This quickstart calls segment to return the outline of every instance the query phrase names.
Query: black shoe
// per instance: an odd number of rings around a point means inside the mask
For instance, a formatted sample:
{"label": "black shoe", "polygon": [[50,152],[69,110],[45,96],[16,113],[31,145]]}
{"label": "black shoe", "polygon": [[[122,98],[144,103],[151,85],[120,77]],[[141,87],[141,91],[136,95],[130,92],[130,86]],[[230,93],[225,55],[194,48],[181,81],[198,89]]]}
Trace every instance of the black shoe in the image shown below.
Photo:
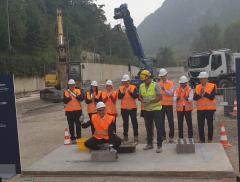
{"label": "black shoe", "polygon": [[128,136],[124,136],[124,137],[123,141],[126,142],[128,141]]}
{"label": "black shoe", "polygon": [[139,139],[138,141],[138,136],[134,136],[134,143],[138,143]]}
{"label": "black shoe", "polygon": [[76,140],[71,140],[71,144],[73,145],[77,144]]}

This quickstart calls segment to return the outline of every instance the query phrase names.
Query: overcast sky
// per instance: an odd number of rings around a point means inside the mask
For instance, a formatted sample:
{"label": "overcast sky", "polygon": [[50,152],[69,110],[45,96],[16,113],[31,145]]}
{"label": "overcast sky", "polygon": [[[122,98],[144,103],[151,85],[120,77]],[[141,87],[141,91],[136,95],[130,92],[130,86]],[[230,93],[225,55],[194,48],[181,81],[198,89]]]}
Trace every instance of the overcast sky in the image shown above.
{"label": "overcast sky", "polygon": [[152,13],[162,5],[162,2],[165,0],[97,0],[97,4],[105,4],[105,7],[102,9],[104,9],[106,13],[105,14],[108,20],[107,22],[109,22],[112,26],[117,24],[119,23],[118,21],[113,19],[114,13],[114,8],[118,7],[123,3],[127,3],[128,5],[128,9],[130,10],[132,18],[134,19],[134,24],[137,26],[143,21],[145,17]]}

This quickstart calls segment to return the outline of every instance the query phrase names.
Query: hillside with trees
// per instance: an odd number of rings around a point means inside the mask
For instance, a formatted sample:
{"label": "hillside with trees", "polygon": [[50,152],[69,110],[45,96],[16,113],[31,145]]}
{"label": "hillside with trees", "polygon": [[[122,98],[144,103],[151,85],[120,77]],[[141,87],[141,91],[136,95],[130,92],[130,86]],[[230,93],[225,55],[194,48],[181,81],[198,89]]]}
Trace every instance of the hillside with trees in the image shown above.
{"label": "hillside with trees", "polygon": [[[0,73],[6,72],[6,71],[15,73],[15,75],[20,76],[42,75],[49,70],[54,69],[56,60],[56,16],[57,8],[61,8],[63,13],[64,29],[65,37],[67,37],[69,41],[70,53],[71,60],[74,61],[79,60],[82,51],[94,52],[100,54],[103,62],[115,64],[123,63],[127,64],[128,60],[132,58],[132,53],[128,41],[124,32],[115,28],[111,28],[110,25],[106,24],[106,19],[102,7],[95,4],[93,0],[8,0],[8,9],[7,6],[7,0],[2,0],[0,4]],[[9,34],[8,33],[8,24],[7,9],[9,16]],[[10,47],[9,45],[8,36],[10,34]]]}
{"label": "hillside with trees", "polygon": [[[182,60],[193,51],[200,51],[210,49],[221,48],[225,47],[230,48],[236,51],[240,51],[239,31],[240,33],[240,11],[238,10],[240,6],[240,0],[165,0],[162,6],[152,14],[145,18],[145,20],[139,25],[138,30],[144,48],[147,54],[153,56],[164,57],[160,54],[165,54],[164,48],[168,47],[168,52],[173,52],[176,60]],[[171,59],[172,55],[173,54],[169,54]]]}

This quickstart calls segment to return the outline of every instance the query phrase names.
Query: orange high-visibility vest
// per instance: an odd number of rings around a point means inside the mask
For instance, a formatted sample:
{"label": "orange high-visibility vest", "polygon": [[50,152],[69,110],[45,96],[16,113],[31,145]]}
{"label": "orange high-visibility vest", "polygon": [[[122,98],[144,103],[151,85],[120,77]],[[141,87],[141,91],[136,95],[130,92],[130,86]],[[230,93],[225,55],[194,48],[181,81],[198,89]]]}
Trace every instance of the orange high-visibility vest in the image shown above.
{"label": "orange high-visibility vest", "polygon": [[[87,104],[87,109],[88,113],[96,113],[97,112],[96,108],[96,104],[91,96],[91,95],[90,91],[87,91],[87,95],[86,96],[88,100],[92,100],[92,103]],[[99,99],[101,95],[101,93],[99,90],[97,95],[95,92],[93,93],[96,99]]]}
{"label": "orange high-visibility vest", "polygon": [[177,100],[176,103],[176,111],[184,111],[184,107],[185,109],[185,111],[191,111],[193,110],[193,106],[192,102],[190,102],[185,99],[186,97],[188,98],[190,94],[191,90],[192,89],[188,86],[187,86],[183,89],[179,86],[175,92],[176,92],[176,96],[181,98],[179,99],[181,100]]}
{"label": "orange high-visibility vest", "polygon": [[95,138],[100,140],[102,139],[109,140],[109,136],[108,132],[109,126],[113,123],[115,118],[112,116],[106,114],[102,119],[98,114],[94,114],[91,119],[94,126],[95,131],[93,135]]}
{"label": "orange high-visibility vest", "polygon": [[[216,110],[216,100],[211,100],[205,97],[203,97],[198,100],[197,99],[196,105],[197,103],[197,110]],[[196,86],[196,94],[201,95],[201,93],[202,87],[204,89],[205,93],[211,94],[214,89],[216,89],[216,85],[212,83],[210,83],[208,82],[205,87],[205,88],[200,84]]]}
{"label": "orange high-visibility vest", "polygon": [[71,100],[66,104],[65,105],[65,111],[75,111],[82,110],[82,107],[80,101],[79,101],[75,98],[80,95],[81,95],[81,90],[79,89],[75,89],[72,91],[71,92],[68,88],[68,90],[65,90],[64,93],[65,97],[71,97]]}
{"label": "orange high-visibility vest", "polygon": [[106,92],[108,91],[103,91],[102,93],[102,97],[103,101],[106,100],[105,102],[106,108],[106,113],[112,115],[117,115],[117,111],[116,102],[114,104],[112,101],[110,97],[112,95],[113,98],[117,101],[117,91],[113,91],[112,93]]}
{"label": "orange high-visibility vest", "polygon": [[[161,89],[162,99],[161,104],[164,105],[169,106],[173,105],[173,95],[171,96],[167,95],[167,93]],[[174,87],[174,82],[172,80],[168,80],[167,83],[163,83],[163,81],[159,82],[160,87],[163,87],[168,91],[172,90]]]}
{"label": "orange high-visibility vest", "polygon": [[[129,85],[129,86],[126,90],[125,94],[121,101],[121,109],[130,109],[137,108],[136,102],[135,99],[132,98],[128,92],[128,89],[131,93],[132,92],[136,89],[136,86],[134,85]],[[120,90],[121,93],[125,92],[124,91],[125,86],[124,88],[124,86],[120,86],[119,90]]]}

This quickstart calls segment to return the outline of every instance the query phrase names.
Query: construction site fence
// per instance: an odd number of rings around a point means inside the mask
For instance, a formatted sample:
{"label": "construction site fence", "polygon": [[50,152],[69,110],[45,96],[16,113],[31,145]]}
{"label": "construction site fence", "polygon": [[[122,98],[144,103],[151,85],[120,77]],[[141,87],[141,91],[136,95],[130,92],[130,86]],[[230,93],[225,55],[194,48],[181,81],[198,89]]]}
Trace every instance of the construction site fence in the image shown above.
{"label": "construction site fence", "polygon": [[226,88],[218,88],[217,90],[219,97],[217,97],[217,100],[219,105],[224,107],[224,115],[226,116],[230,116],[230,112],[231,114],[234,110],[234,105],[235,107],[234,101],[236,101],[236,95],[237,97],[236,91],[236,87],[230,87]]}

